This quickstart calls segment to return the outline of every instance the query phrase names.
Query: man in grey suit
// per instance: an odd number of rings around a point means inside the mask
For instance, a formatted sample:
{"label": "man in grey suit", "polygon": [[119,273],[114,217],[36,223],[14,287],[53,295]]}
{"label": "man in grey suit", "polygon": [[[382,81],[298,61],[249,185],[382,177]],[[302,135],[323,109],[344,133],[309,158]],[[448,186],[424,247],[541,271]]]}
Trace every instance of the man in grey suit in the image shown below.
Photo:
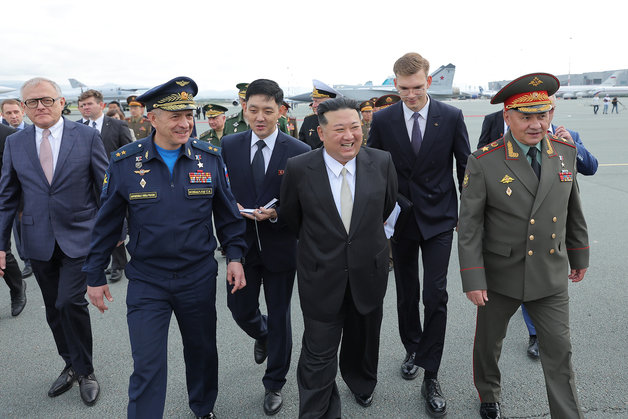
{"label": "man in grey suit", "polygon": [[86,293],[86,277],[81,269],[87,254],[98,208],[98,192],[103,180],[107,162],[103,144],[97,131],[61,117],[65,102],[58,84],[45,78],[34,78],[24,83],[21,89],[22,102],[28,116],[34,125],[8,137],[5,145],[0,185],[0,274],[4,274],[12,222],[22,194],[24,201],[22,220],[22,234],[26,256],[30,259],[36,279],[42,292],[48,323],[52,331],[58,351],[65,363],[65,367],[48,392],[49,397],[55,397],[70,389],[75,381],[79,380],[80,394],[85,404],[93,405],[98,398],[99,388],[92,365],[92,336]]}
{"label": "man in grey suit", "polygon": [[498,361],[509,320],[523,302],[536,327],[551,416],[557,418],[583,418],[578,402],[571,359],[568,281],[578,282],[583,279],[588,266],[589,252],[587,228],[580,202],[576,173],[577,150],[573,142],[547,133],[551,103],[549,97],[558,90],[558,80],[550,74],[534,73],[515,79],[494,96],[490,103],[504,103],[504,119],[510,128],[504,138],[486,145],[469,156],[462,192],[458,232],[458,247],[463,288],[469,300],[477,306],[477,320],[473,354],[473,378],[481,400],[480,417],[490,419],[501,418],[500,400],[501,391]]}
{"label": "man in grey suit", "polygon": [[[96,90],[91,89],[82,93],[79,97],[79,102],[82,114],[90,119],[84,124],[96,129],[100,132],[102,141],[108,158],[115,151],[121,147],[132,142],[131,132],[126,121],[114,119],[103,114],[105,103],[102,93]],[[112,254],[111,275],[110,280],[112,283],[117,282],[122,278],[123,271],[128,261],[124,241],[126,234],[126,226],[121,234],[120,243],[113,251]]]}
{"label": "man in grey suit", "polygon": [[395,206],[397,190],[397,177],[390,153],[362,146],[362,132],[358,103],[342,97],[328,100],[320,104],[317,111],[319,119],[318,134],[323,143],[323,147],[289,159],[282,183],[279,216],[298,235],[297,262],[298,287],[305,328],[297,373],[299,392],[299,417],[304,418],[341,418],[340,400],[335,380],[338,364],[338,348],[342,341],[339,359],[340,371],[357,402],[364,407],[370,406],[377,381],[379,338],[388,274],[388,245],[384,230],[384,222]]}

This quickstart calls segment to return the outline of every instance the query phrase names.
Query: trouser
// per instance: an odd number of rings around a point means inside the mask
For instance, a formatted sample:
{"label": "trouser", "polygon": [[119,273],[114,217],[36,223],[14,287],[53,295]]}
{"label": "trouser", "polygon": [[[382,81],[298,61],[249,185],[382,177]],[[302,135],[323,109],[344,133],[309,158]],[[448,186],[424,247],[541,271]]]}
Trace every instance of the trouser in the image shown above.
{"label": "trouser", "polygon": [[6,283],[10,290],[11,301],[12,300],[23,292],[23,282],[22,275],[17,262],[15,258],[11,252],[6,252],[6,263],[3,277]]}
{"label": "trouser", "polygon": [[[397,308],[400,336],[407,353],[416,353],[415,364],[429,371],[437,372],[440,365],[444,345],[447,317],[447,274],[454,230],[449,230],[427,240],[412,240],[405,238],[397,238],[392,241],[392,246],[397,297]],[[418,263],[419,249],[421,250],[423,267],[423,304],[424,308],[423,327],[421,323],[420,306],[421,292]]]}
{"label": "trouser", "polygon": [[[544,373],[551,417],[556,418],[582,418],[577,396],[571,359],[571,347],[569,327],[569,298],[567,290],[538,300],[524,302],[526,308],[536,327],[539,343],[540,358]],[[489,291],[486,305],[477,309],[476,332],[473,353],[473,372],[474,380],[481,402],[499,402],[501,397],[501,374],[498,366],[502,345],[510,319],[523,301]]]}
{"label": "trouser", "polygon": [[51,259],[47,261],[31,259],[31,263],[35,277],[41,290],[45,306],[47,323],[52,331],[59,355],[63,358],[67,366],[71,365],[78,375],[87,375],[93,372],[92,357],[92,332],[87,300],[85,299],[86,287],[86,274],[81,271],[86,257],[71,258],[64,253],[56,243]]}
{"label": "trouser", "polygon": [[186,275],[170,275],[144,272],[140,273],[129,264],[127,268],[128,285],[127,296],[127,320],[134,364],[134,369],[129,382],[129,395],[128,418],[159,418],[163,417],[167,383],[168,330],[171,317],[174,311],[182,337],[189,405],[196,416],[208,415],[213,409],[217,397],[218,365],[216,342],[216,312],[215,308],[216,286],[216,265],[214,260],[212,269],[201,269]]}

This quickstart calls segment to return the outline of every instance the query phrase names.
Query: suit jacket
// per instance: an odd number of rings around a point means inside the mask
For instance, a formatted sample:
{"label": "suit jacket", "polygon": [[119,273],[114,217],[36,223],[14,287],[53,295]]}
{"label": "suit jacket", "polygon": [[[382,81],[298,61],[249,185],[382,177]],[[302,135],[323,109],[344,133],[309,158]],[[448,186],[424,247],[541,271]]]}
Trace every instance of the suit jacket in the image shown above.
{"label": "suit jacket", "polygon": [[[480,137],[477,148],[479,149],[494,141],[504,137],[504,125],[503,110],[485,116]],[[577,163],[577,167],[578,173],[585,175],[592,175],[596,173],[598,166],[598,161],[585,147],[577,131],[568,130],[578,150]],[[553,133],[556,131],[556,126],[552,124]]]}
{"label": "suit jacket", "polygon": [[569,265],[576,269],[588,267],[589,250],[587,228],[581,206],[576,175],[576,147],[567,140],[547,135],[542,141],[541,179],[537,179],[526,157],[508,131],[504,138],[488,146],[489,150],[480,149],[469,157],[462,195],[458,235],[458,250],[464,291],[487,289],[523,301],[535,300],[567,290]]}
{"label": "suit jacket", "polygon": [[0,171],[2,167],[2,156],[3,156],[6,139],[8,136],[18,131],[9,126],[2,124],[0,124]]}
{"label": "suit jacket", "polygon": [[362,148],[356,157],[356,175],[353,210],[349,234],[345,229],[334,201],[323,156],[324,149],[320,148],[288,160],[281,191],[281,216],[298,235],[297,266],[298,285],[302,310],[306,317],[326,321],[336,318],[342,306],[348,282],[355,307],[360,313],[367,314],[381,305],[386,291],[388,275],[388,246],[383,224],[394,207],[396,198],[397,182],[394,166],[390,154],[378,150]]}
{"label": "suit jacket", "polygon": [[115,119],[105,115],[104,117],[102,129],[100,133],[108,159],[112,152],[123,146],[132,142],[131,132],[126,121]]}
{"label": "suit jacket", "polygon": [[431,99],[425,131],[418,157],[414,154],[405,124],[402,101],[375,113],[372,121],[367,145],[390,152],[396,169],[399,185],[399,193],[409,199],[413,204],[413,213],[415,222],[408,222],[406,227],[397,225],[402,229],[402,238],[418,238],[417,225],[423,238],[428,239],[455,227],[457,220],[457,206],[458,196],[453,177],[453,160],[455,156],[458,184],[462,184],[467,159],[470,152],[467,131],[462,113],[459,109]]}
{"label": "suit jacket", "polygon": [[[280,131],[278,134],[268,166],[260,194],[256,195],[250,159],[250,155],[252,131],[247,131],[226,136],[222,140],[222,155],[230,176],[231,189],[237,201],[245,208],[259,208],[275,198],[280,199],[280,189],[288,158],[307,152],[310,147]],[[245,262],[253,262],[251,256],[259,254],[254,249],[258,246],[257,235],[258,230],[261,247],[260,257],[263,264],[269,271],[278,272],[296,268],[296,239],[281,216],[281,201],[276,208],[278,215],[277,223],[266,221],[257,223],[257,231],[254,220],[246,219],[247,228],[245,237],[248,248]]]}
{"label": "suit jacket", "polygon": [[495,141],[503,137],[505,133],[504,130],[504,124],[503,111],[501,108],[499,111],[489,114],[484,117],[480,138],[478,142],[477,149],[479,149],[494,141]]}
{"label": "suit jacket", "polygon": [[5,145],[0,183],[0,250],[8,250],[12,222],[19,203],[19,197],[21,192],[24,200],[24,208],[22,218],[22,237],[26,258],[40,260],[49,260],[54,252],[55,241],[67,256],[74,258],[85,256],[89,249],[91,234],[98,208],[98,199],[96,191],[100,190],[107,165],[107,160],[99,133],[91,128],[65,119],[59,154],[51,185],[47,181],[39,160],[35,138],[35,127],[31,126],[8,137]]}

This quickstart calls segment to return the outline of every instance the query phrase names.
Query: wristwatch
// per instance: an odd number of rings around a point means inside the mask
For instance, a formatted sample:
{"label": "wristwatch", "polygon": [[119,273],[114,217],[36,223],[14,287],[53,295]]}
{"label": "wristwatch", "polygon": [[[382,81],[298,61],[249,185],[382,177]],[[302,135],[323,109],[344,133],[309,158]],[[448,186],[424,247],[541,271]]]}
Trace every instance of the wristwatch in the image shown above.
{"label": "wristwatch", "polygon": [[243,265],[244,265],[245,259],[244,257],[239,257],[241,258],[227,258],[226,260],[227,264],[231,263],[232,262],[237,262],[242,264]]}

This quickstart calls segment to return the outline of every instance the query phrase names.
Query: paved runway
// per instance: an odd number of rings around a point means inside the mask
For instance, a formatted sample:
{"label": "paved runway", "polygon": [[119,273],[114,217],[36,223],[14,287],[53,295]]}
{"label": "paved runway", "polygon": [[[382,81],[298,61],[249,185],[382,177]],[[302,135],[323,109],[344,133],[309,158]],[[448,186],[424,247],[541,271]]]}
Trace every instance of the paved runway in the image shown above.
{"label": "paved runway", "polygon": [[[601,161],[598,173],[592,177],[578,176],[588,223],[591,248],[591,266],[583,282],[570,285],[573,358],[580,401],[587,418],[628,418],[628,303],[628,289],[625,263],[628,252],[628,111],[615,115],[594,115],[587,99],[572,101],[559,101],[555,122],[580,132],[584,144]],[[0,284],[0,418],[122,418],[126,416],[127,387],[132,365],[125,315],[126,278],[110,287],[115,299],[104,316],[91,308],[94,337],[94,364],[102,389],[100,400],[91,409],[81,402],[77,387],[54,399],[45,396],[49,387],[64,366],[56,352],[51,333],[45,322],[42,298],[33,276],[28,282],[28,305],[19,317],[11,318],[8,287]],[[217,308],[218,312],[219,392],[215,412],[219,418],[264,418],[262,406],[264,393],[261,381],[264,369],[253,362],[253,341],[237,328],[226,306],[224,259],[219,258]],[[421,378],[407,382],[399,376],[399,366],[404,353],[397,330],[394,278],[391,273],[385,303],[380,353],[379,380],[372,407],[365,409],[358,406],[341,378],[337,380],[343,405],[343,418],[427,418],[420,392]],[[449,269],[449,314],[446,344],[439,378],[448,403],[448,418],[478,418],[479,401],[472,381],[471,358],[476,310],[462,293],[455,245]],[[501,359],[504,416],[510,418],[550,417],[540,363],[526,357],[527,332],[519,313],[512,318]],[[168,389],[165,414],[167,418],[193,418],[187,403],[181,340],[174,320],[170,327]],[[284,391],[284,406],[277,418],[297,418],[298,396],[295,374],[303,325],[295,286],[292,311],[294,343],[292,365]],[[485,101],[452,101],[465,113],[472,149],[477,144],[483,116],[500,108]]]}

